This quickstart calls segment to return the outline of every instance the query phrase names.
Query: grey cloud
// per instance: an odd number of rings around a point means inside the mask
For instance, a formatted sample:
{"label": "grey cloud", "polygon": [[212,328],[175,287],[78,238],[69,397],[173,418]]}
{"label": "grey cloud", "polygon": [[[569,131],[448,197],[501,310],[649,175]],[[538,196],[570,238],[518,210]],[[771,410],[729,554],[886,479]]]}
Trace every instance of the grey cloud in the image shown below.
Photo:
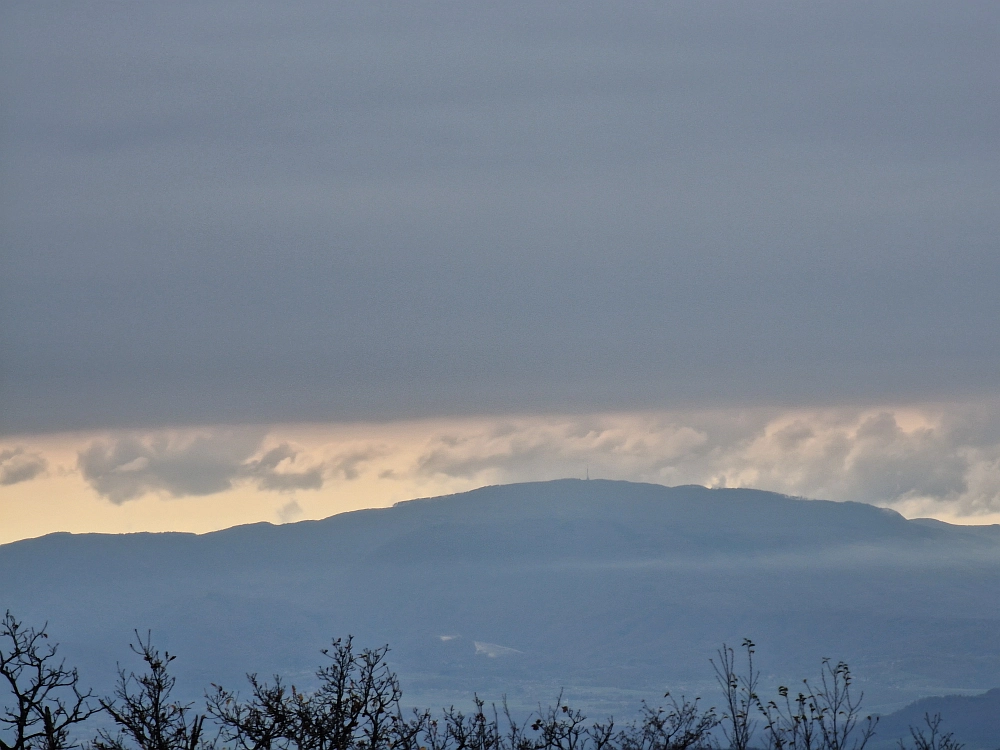
{"label": "grey cloud", "polygon": [[293,522],[302,517],[303,511],[297,500],[291,500],[279,509],[277,513],[280,523],[288,523]]}
{"label": "grey cloud", "polygon": [[416,470],[419,474],[432,476],[436,474],[465,479],[472,479],[489,470],[498,470],[505,474],[522,474],[541,469],[558,475],[568,462],[580,465],[584,459],[578,447],[555,436],[548,436],[532,439],[520,435],[510,441],[502,440],[500,445],[487,446],[483,453],[477,452],[481,445],[449,437],[440,438],[437,446],[419,457]]}
{"label": "grey cloud", "polygon": [[703,424],[696,427],[675,422],[660,423],[646,419],[591,418],[553,420],[529,420],[517,426],[507,425],[503,428],[459,437],[448,435],[438,437],[417,461],[415,471],[422,475],[441,475],[469,479],[481,477],[486,472],[497,472],[503,480],[583,475],[588,462],[596,472],[606,468],[619,476],[636,478],[677,462],[692,466],[719,450],[720,442],[731,439],[723,430],[711,437]]}
{"label": "grey cloud", "polygon": [[978,409],[936,407],[918,411],[919,425],[901,426],[914,415],[890,410],[872,412],[845,409],[790,413],[774,410],[685,413],[662,416],[609,416],[601,418],[524,421],[513,430],[484,430],[460,437],[446,436],[433,440],[411,469],[417,476],[442,475],[488,483],[582,475],[588,464],[591,476],[676,484],[695,483],[713,486],[748,486],[815,498],[863,501],[906,508],[971,516],[1000,512],[1000,437],[975,425],[998,417],[995,405],[981,404]]}
{"label": "grey cloud", "polygon": [[128,436],[109,441],[95,441],[78,453],[78,466],[86,481],[101,495],[117,505],[152,492],[163,492],[175,497],[207,495],[225,491],[241,480],[253,482],[260,490],[285,491],[300,489],[319,489],[323,483],[323,465],[296,466],[297,452],[285,443],[271,449],[258,458],[252,458],[260,449],[263,437],[251,431],[227,431],[196,434],[192,436],[159,434],[143,438]]}
{"label": "grey cloud", "polygon": [[0,450],[0,486],[7,486],[35,479],[46,471],[48,464],[45,458],[37,453],[29,452],[21,447]]}
{"label": "grey cloud", "polygon": [[383,446],[371,446],[359,449],[347,451],[333,457],[326,462],[327,469],[332,475],[336,475],[348,481],[353,480],[359,477],[362,465],[386,454],[388,449]]}
{"label": "grey cloud", "polygon": [[962,495],[968,489],[965,477],[970,467],[970,458],[962,453],[969,446],[954,442],[950,435],[931,429],[916,430],[908,434],[903,432],[892,415],[885,412],[865,420],[857,431],[853,458],[850,463],[850,472],[860,500],[893,499],[910,496],[929,497],[945,500]]}
{"label": "grey cloud", "polygon": [[320,489],[323,483],[323,468],[321,464],[297,471],[277,471],[280,464],[285,461],[293,462],[299,453],[286,444],[282,444],[267,452],[260,459],[241,465],[241,475],[255,479],[260,489],[284,491],[298,489]]}
{"label": "grey cloud", "polygon": [[[393,6],[306,1],[292,14],[279,7],[190,2],[61,8],[25,3],[6,6],[0,32],[4,181],[19,186],[0,197],[5,232],[4,273],[0,283],[0,424],[11,434],[49,429],[402,418],[443,414],[561,412],[770,404],[831,405],[994,395],[1000,361],[996,256],[999,101],[995,4],[886,3],[611,4],[586,1],[558,11],[537,3]],[[208,488],[228,480],[208,468],[199,473]]]}

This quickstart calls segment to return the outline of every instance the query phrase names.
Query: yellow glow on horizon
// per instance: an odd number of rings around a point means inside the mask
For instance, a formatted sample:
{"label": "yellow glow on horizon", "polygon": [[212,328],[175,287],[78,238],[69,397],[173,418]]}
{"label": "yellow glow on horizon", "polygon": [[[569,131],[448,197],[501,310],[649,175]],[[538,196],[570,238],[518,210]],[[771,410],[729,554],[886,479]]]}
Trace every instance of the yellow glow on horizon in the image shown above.
{"label": "yellow glow on horizon", "polygon": [[[241,524],[317,519],[351,510],[389,506],[398,501],[460,492],[489,484],[583,476],[589,463],[591,477],[643,481],[671,485],[744,486],[825,499],[861,499],[859,492],[910,517],[926,516],[957,524],[1000,524],[1000,444],[952,445],[943,414],[954,422],[981,413],[981,409],[930,405],[871,409],[781,410],[773,409],[429,419],[389,423],[309,424],[108,432],[84,432],[0,438],[0,450],[18,448],[44,456],[49,467],[41,476],[0,487],[0,544],[58,531],[110,533],[176,531],[202,533]],[[271,449],[287,442],[299,455],[276,466],[277,474],[304,466],[323,466],[322,488],[272,491],[250,474],[234,474],[231,488],[210,494],[174,496],[162,488],[116,504],[101,496],[80,472],[79,452],[95,442],[109,443],[127,436],[153,450],[189,440],[193,435],[224,443],[242,436],[242,444],[258,447],[246,461],[258,460]],[[925,496],[917,491],[884,500],[877,495],[886,480],[871,467],[885,461],[883,473],[923,471],[938,456],[946,468],[960,459],[968,462],[965,478],[917,477],[916,488],[948,482],[967,485],[965,495]],[[125,464],[111,471],[134,471]]]}
{"label": "yellow glow on horizon", "polygon": [[[287,520],[320,519],[339,513],[366,508],[387,507],[402,500],[464,491],[479,486],[476,482],[447,479],[398,481],[369,472],[350,480],[329,478],[320,490],[300,490],[293,492],[265,492],[243,483],[211,495],[177,497],[155,492],[117,505],[100,496],[84,479],[77,467],[78,450],[94,441],[113,439],[116,434],[102,431],[90,433],[80,432],[4,438],[1,444],[22,445],[45,456],[49,465],[45,475],[35,479],[0,488],[0,544],[60,531],[76,533],[117,533],[177,531],[203,533],[237,525],[261,522],[282,523],[282,509],[294,502],[302,510]],[[266,446],[290,440],[312,456],[337,453],[391,443],[393,462],[415,460],[427,431],[454,430],[454,421],[381,425],[279,425],[268,428]],[[391,466],[379,470],[392,471]]]}

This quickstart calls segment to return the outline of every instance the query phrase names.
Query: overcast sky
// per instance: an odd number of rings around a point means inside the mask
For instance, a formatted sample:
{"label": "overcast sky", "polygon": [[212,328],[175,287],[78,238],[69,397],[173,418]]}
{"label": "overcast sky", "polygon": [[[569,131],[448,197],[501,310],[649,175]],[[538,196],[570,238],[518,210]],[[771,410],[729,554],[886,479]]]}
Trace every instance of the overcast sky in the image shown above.
{"label": "overcast sky", "polygon": [[851,408],[884,404],[994,402],[1000,394],[1000,7],[995,3],[368,3],[8,3],[0,11],[3,272],[0,276],[0,431],[10,437],[60,432],[313,422],[330,423],[677,410]]}

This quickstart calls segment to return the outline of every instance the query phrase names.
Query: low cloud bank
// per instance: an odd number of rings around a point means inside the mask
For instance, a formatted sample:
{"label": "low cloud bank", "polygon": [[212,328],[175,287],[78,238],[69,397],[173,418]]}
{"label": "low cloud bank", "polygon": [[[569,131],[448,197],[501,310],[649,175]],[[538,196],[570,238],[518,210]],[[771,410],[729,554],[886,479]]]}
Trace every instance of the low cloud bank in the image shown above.
{"label": "low cloud bank", "polygon": [[[585,476],[675,485],[696,484],[717,487],[752,487],[812,498],[859,501],[893,507],[906,515],[972,519],[1000,513],[1000,402],[968,405],[798,410],[764,409],[471,419],[359,425],[173,431],[122,434],[91,441],[76,450],[76,471],[100,496],[117,505],[150,493],[176,497],[213,495],[240,485],[275,493],[336,488],[336,494],[316,494],[306,509],[291,501],[277,511],[281,521],[403,499],[462,491],[481,485]],[[28,444],[0,450],[0,485],[14,484],[46,476],[53,459]]]}
{"label": "low cloud bank", "polygon": [[151,492],[163,492],[172,496],[207,495],[225,491],[242,481],[252,482],[262,491],[285,491],[322,488],[323,482],[323,464],[302,465],[298,452],[284,442],[260,454],[264,436],[240,431],[213,431],[193,435],[157,435],[150,437],[128,436],[106,441],[94,441],[78,454],[78,467],[86,481],[102,496],[118,505]]}
{"label": "low cloud bank", "polygon": [[777,412],[757,411],[576,418],[545,422],[530,420],[507,423],[471,433],[442,435],[432,440],[417,461],[413,472],[426,476],[442,475],[488,483],[564,475],[601,477],[654,482],[670,485],[693,483],[711,486],[752,487],[815,498],[861,501],[898,507],[911,515],[947,508],[953,515],[970,516],[1000,512],[1000,421],[997,407],[947,408]]}

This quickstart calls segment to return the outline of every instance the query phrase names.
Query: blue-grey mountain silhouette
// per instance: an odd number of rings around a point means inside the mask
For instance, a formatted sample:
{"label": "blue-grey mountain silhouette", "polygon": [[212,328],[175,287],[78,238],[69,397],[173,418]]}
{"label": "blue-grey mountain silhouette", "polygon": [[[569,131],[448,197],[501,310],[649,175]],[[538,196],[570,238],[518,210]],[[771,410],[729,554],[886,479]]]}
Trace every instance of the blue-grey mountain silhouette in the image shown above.
{"label": "blue-grey mountain silhouette", "polygon": [[659,698],[665,689],[716,700],[709,660],[719,645],[754,638],[766,685],[789,684],[817,674],[823,656],[849,662],[869,711],[887,713],[921,696],[994,688],[1000,671],[1000,527],[967,527],[905,519],[895,512],[862,504],[804,500],[761,491],[600,481],[566,480],[495,487],[281,526],[256,524],[208,534],[52,535],[0,546],[0,603],[29,623],[48,622],[49,631],[86,680],[100,690],[109,687],[135,629],[151,629],[157,644],[177,654],[178,688],[196,698],[210,681],[239,687],[246,671],[307,682],[321,649],[333,637],[353,634],[360,645],[391,644],[390,663],[399,672],[407,701],[432,707],[470,699],[474,690],[491,700],[505,694],[514,706],[551,701],[559,687],[593,715],[633,709],[640,697]]}

